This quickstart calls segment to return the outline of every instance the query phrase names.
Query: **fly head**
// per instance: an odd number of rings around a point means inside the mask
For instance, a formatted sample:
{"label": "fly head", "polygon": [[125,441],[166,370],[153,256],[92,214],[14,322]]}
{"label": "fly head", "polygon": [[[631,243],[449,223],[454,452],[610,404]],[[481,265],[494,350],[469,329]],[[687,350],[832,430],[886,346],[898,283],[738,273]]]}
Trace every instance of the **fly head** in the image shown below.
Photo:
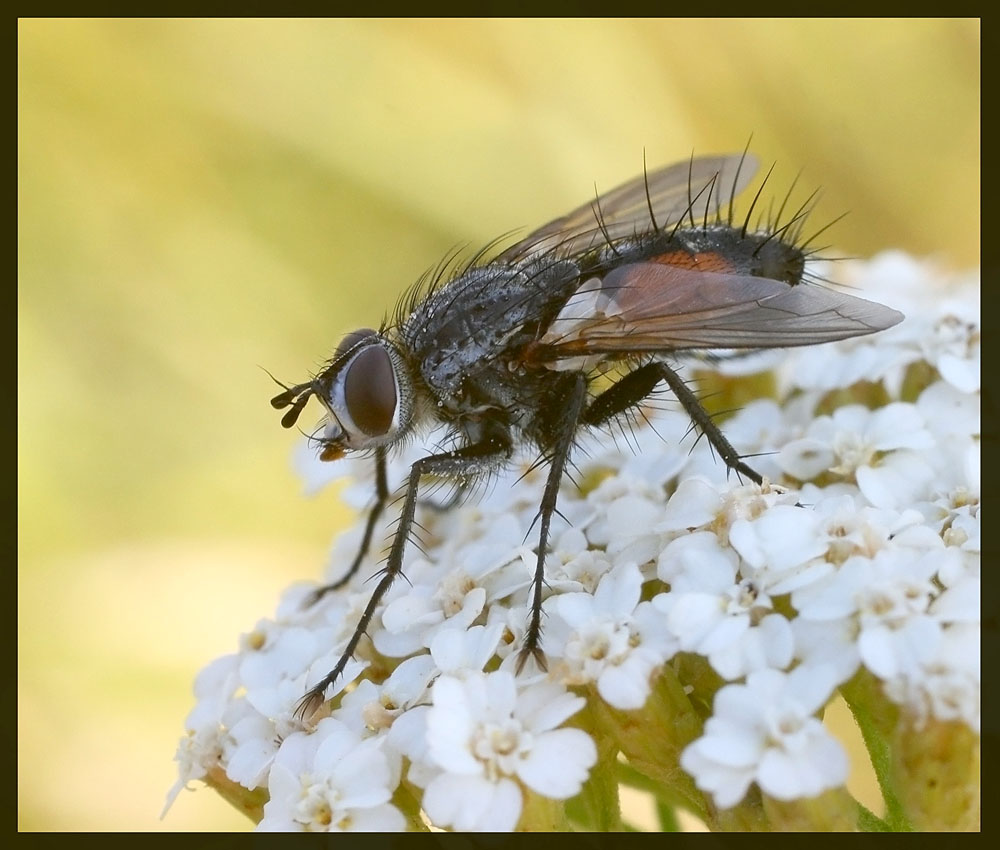
{"label": "fly head", "polygon": [[270,401],[276,409],[288,409],[281,421],[284,428],[293,427],[310,396],[315,396],[327,411],[326,423],[314,438],[321,446],[319,457],[323,462],[337,460],[348,452],[375,449],[392,444],[407,432],[412,418],[412,384],[404,362],[396,348],[385,336],[371,329],[361,329],[345,336],[328,365],[313,380],[289,387]]}

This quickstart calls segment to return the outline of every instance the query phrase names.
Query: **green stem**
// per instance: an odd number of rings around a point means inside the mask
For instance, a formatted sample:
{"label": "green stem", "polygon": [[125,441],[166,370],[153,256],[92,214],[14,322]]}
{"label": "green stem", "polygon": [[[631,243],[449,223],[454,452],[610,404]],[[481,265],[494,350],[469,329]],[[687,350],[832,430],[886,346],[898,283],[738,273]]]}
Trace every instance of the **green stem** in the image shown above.
{"label": "green stem", "polygon": [[899,708],[884,696],[880,682],[869,672],[862,668],[850,681],[841,686],[840,690],[858,725],[870,757],[886,806],[885,822],[892,831],[912,831],[913,827],[895,787],[891,741],[899,718]]}
{"label": "green stem", "polygon": [[595,741],[598,755],[597,761],[580,793],[566,803],[567,814],[576,822],[589,831],[611,832],[623,831],[616,771],[619,750],[616,740],[610,735],[602,734],[593,707],[593,697],[584,709],[575,716],[570,724],[588,732]]}
{"label": "green stem", "polygon": [[889,825],[861,803],[855,800],[857,811],[857,821],[859,829],[866,832],[890,832],[891,829]]}
{"label": "green stem", "polygon": [[564,832],[571,831],[572,827],[567,816],[566,807],[563,801],[547,798],[533,792],[522,786],[521,790],[523,795],[523,807],[517,828],[518,832]]}
{"label": "green stem", "polygon": [[656,812],[661,832],[680,832],[681,828],[676,813],[675,807],[669,805],[658,799],[656,801]]}
{"label": "green stem", "polygon": [[263,820],[263,808],[270,798],[267,788],[259,788],[252,791],[229,779],[221,767],[216,767],[211,769],[204,779],[205,783],[212,788],[226,801],[256,824]]}
{"label": "green stem", "polygon": [[[690,703],[683,687],[669,664],[657,678],[647,704],[639,711],[625,711],[610,707],[594,692],[588,701],[593,706],[596,728],[602,730],[604,737],[614,741],[633,769],[653,781],[652,787],[645,788],[669,806],[681,806],[704,820],[709,814],[704,797],[694,784],[694,780],[679,767],[679,758],[682,748],[700,734],[702,722]],[[619,776],[622,765],[617,765]]]}
{"label": "green stem", "polygon": [[429,832],[428,828],[420,814],[420,798],[423,794],[405,779],[399,785],[393,795],[392,802],[403,814],[407,821],[407,830],[413,832]]}
{"label": "green stem", "polygon": [[852,832],[858,830],[858,809],[856,801],[843,787],[830,790],[811,798],[801,798],[788,801],[780,801],[764,795],[763,806],[774,831],[797,831]]}

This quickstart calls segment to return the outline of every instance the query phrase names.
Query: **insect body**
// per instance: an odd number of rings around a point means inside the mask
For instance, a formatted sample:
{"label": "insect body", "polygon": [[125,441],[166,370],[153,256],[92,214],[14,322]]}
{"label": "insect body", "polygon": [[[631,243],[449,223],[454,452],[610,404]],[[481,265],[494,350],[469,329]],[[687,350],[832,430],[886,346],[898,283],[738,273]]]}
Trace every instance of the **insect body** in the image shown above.
{"label": "insect body", "polygon": [[[291,428],[309,398],[315,396],[328,412],[325,428],[317,436],[321,460],[334,460],[349,452],[370,452],[376,465],[376,495],[357,557],[344,577],[315,596],[342,585],[357,571],[370,545],[373,529],[389,498],[386,476],[386,453],[421,424],[444,424],[454,436],[454,448],[417,459],[410,470],[384,571],[353,634],[334,669],[304,696],[297,713],[306,717],[316,709],[353,654],[384,595],[399,574],[413,522],[422,477],[431,475],[464,484],[503,467],[522,443],[536,447],[549,468],[539,512],[539,537],[529,616],[518,665],[531,656],[545,666],[539,643],[545,556],[559,485],[580,429],[600,427],[629,412],[665,383],[729,468],[759,484],[763,478],[745,463],[665,357],[715,349],[756,349],[815,344],[876,332],[898,323],[903,315],[891,309],[808,282],[805,246],[797,243],[804,215],[801,210],[780,227],[781,209],[772,223],[758,232],[732,222],[731,202],[753,176],[757,164],[746,155],[698,158],[642,176],[542,227],[487,262],[475,262],[412,296],[382,328],[348,333],[325,368],[311,380],[287,388],[271,401],[276,409],[288,408],[281,424]],[[598,392],[594,378],[609,364],[619,365],[625,374]],[[720,195],[728,189],[727,215]]]}

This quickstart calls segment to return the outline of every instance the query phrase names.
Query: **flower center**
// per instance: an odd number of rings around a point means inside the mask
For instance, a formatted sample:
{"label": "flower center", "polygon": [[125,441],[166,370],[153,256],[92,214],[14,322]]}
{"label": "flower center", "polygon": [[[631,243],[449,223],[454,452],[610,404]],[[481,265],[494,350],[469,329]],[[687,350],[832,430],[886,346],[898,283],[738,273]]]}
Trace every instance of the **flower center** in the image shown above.
{"label": "flower center", "polygon": [[339,791],[325,782],[314,782],[312,777],[307,774],[302,777],[302,789],[301,796],[295,808],[294,819],[305,826],[307,830],[326,831],[336,818],[334,812],[341,795]]}
{"label": "flower center", "polygon": [[796,711],[785,709],[772,718],[768,737],[770,746],[790,752],[797,752],[801,750],[805,742],[804,738],[807,720]]}
{"label": "flower center", "polygon": [[859,467],[870,465],[871,461],[875,454],[875,450],[863,441],[859,435],[848,432],[841,432],[835,437],[832,447],[839,461],[838,465],[830,467],[832,472],[846,476],[853,475]]}
{"label": "flower center", "polygon": [[860,608],[862,612],[874,618],[881,620],[891,627],[902,626],[912,615],[924,613],[931,589],[924,583],[910,583],[904,584],[898,583],[872,587],[864,594]]}
{"label": "flower center", "polygon": [[467,595],[478,586],[464,571],[458,570],[446,576],[442,581],[438,591],[435,595],[439,600],[445,616],[449,618],[454,616],[462,610]]}
{"label": "flower center", "polygon": [[472,751],[477,758],[484,763],[487,776],[494,782],[503,775],[512,775],[516,772],[517,762],[523,753],[530,751],[532,744],[532,736],[523,730],[517,721],[509,720],[503,723],[491,723],[481,726],[473,741]]}

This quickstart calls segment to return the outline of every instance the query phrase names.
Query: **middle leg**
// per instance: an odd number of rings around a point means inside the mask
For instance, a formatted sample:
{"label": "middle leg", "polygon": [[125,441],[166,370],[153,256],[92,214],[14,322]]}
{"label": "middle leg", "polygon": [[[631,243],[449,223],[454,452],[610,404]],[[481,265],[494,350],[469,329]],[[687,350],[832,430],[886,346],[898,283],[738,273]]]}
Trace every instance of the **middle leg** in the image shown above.
{"label": "middle leg", "polygon": [[549,457],[550,467],[539,511],[540,531],[535,572],[532,584],[531,609],[523,646],[519,652],[516,672],[520,673],[530,655],[543,670],[547,667],[540,647],[542,591],[544,580],[544,563],[551,519],[555,510],[563,473],[585,406],[587,395],[587,380],[581,372],[572,386],[563,406],[559,408],[558,421],[554,423],[552,445]]}

